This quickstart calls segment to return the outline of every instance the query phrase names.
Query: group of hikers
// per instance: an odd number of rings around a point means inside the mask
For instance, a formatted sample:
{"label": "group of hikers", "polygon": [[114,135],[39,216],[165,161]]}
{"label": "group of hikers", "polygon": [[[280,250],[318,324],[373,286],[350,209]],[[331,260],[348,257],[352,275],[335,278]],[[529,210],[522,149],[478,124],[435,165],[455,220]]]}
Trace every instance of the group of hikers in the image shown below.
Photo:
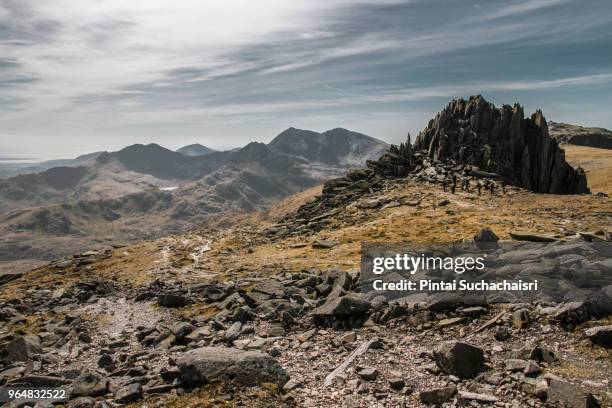
{"label": "group of hikers", "polygon": [[[475,180],[476,189],[479,196],[481,195],[483,189],[490,192],[490,195],[494,195],[496,190],[498,186],[495,182],[488,180],[484,180],[472,178],[472,180]],[[453,174],[450,179],[445,177],[442,182],[442,186],[445,193],[449,187],[452,194],[454,194],[457,188],[457,178],[456,174]],[[471,192],[471,182],[469,176],[464,176],[461,181],[461,191],[466,192]],[[501,185],[502,193],[505,194],[506,192],[506,183],[502,179]]]}

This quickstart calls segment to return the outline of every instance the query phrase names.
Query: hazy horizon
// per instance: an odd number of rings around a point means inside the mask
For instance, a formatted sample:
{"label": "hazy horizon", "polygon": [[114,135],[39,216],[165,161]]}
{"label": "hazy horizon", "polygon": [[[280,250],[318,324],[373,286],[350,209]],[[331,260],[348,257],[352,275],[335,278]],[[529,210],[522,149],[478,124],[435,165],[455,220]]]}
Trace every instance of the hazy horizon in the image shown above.
{"label": "hazy horizon", "polygon": [[607,1],[533,0],[459,2],[447,0],[318,0],[245,2],[240,0],[123,2],[118,0],[60,0],[50,3],[31,0],[4,0],[0,6],[0,84],[0,152],[4,158],[70,158],[100,150],[117,150],[135,143],[156,143],[173,150],[196,142],[221,151],[256,141],[267,142],[288,127],[322,131],[341,126],[394,144],[405,140],[407,131],[415,136],[450,99],[480,94],[497,105],[520,102],[528,115],[540,107],[548,120],[612,129],[612,52],[612,3]]}

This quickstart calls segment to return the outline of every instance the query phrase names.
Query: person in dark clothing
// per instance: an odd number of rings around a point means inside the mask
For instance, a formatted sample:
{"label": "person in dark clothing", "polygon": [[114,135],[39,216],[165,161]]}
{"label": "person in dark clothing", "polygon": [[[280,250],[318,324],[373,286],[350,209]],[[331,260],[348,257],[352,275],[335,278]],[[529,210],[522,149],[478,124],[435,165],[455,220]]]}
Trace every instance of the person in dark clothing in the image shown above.
{"label": "person in dark clothing", "polygon": [[489,184],[490,195],[492,195],[490,196],[494,195],[495,187],[495,183],[491,182]]}
{"label": "person in dark clothing", "polygon": [[448,181],[445,177],[442,181],[442,183],[443,191],[446,192],[448,183]]}
{"label": "person in dark clothing", "polygon": [[451,188],[450,186],[451,192],[453,194],[455,194],[456,188],[456,184],[451,184]]}

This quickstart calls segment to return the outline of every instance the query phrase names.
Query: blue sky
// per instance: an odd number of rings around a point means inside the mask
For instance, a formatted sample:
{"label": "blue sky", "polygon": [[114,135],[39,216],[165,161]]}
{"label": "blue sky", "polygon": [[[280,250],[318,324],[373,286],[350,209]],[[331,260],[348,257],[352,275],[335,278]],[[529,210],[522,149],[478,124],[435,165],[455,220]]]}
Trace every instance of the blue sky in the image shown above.
{"label": "blue sky", "polygon": [[3,156],[68,157],[96,150],[114,150],[130,144],[156,142],[173,149],[195,141],[219,149],[235,147],[253,140],[268,141],[289,126],[321,131],[342,126],[394,143],[404,140],[408,131],[415,135],[450,99],[480,93],[496,104],[521,102],[529,113],[540,107],[548,119],[612,128],[612,2],[605,0],[460,0],[257,0],[178,0],[53,0],[0,0],[0,150]]}

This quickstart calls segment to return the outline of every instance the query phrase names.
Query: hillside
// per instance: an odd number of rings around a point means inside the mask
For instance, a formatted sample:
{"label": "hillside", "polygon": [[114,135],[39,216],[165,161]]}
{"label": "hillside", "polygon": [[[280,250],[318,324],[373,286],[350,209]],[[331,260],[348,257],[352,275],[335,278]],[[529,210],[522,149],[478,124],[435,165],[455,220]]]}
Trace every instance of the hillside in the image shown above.
{"label": "hillside", "polygon": [[549,121],[549,128],[551,136],[557,140],[561,144],[565,144],[605,149],[612,149],[612,131],[603,128],[589,127],[585,127],[564,123],[560,123]]}
{"label": "hillside", "polygon": [[[366,151],[361,144],[350,149],[347,145],[367,137],[368,144],[375,140],[362,135],[345,137],[332,132],[315,138],[309,146],[334,144],[329,140],[340,138],[342,149],[338,150],[323,163],[314,156],[305,157],[288,154],[281,149],[272,149],[266,144],[254,142],[232,152],[213,152],[204,156],[188,157],[155,144],[130,146],[117,152],[103,153],[89,166],[73,168],[69,167],[51,169],[43,173],[23,175],[0,181],[0,230],[3,236],[0,246],[0,260],[11,261],[50,259],[67,254],[75,249],[106,245],[162,236],[192,228],[211,218],[226,213],[260,210],[290,195],[342,174],[352,166],[352,161],[361,158],[361,163],[378,157],[380,150]],[[274,143],[283,145],[286,135],[279,135]]]}
{"label": "hillside", "polygon": [[612,150],[568,144],[563,145],[568,162],[574,166],[578,166],[583,168],[587,176],[588,184],[593,193],[602,192],[612,196]]}
{"label": "hillside", "polygon": [[[348,401],[358,407],[379,400],[386,406],[427,406],[427,398],[453,399],[469,404],[474,398],[525,407],[532,401],[590,397],[593,393],[603,404],[610,403],[608,377],[611,368],[609,351],[583,336],[585,328],[606,324],[606,320],[578,321],[575,331],[562,326],[559,309],[522,304],[490,305],[474,308],[428,304],[377,303],[374,299],[353,304],[367,307],[369,320],[344,331],[322,325],[314,317],[318,306],[334,300],[332,289],[341,296],[356,285],[362,241],[454,242],[471,239],[485,225],[506,241],[516,232],[544,235],[560,239],[553,245],[577,245],[576,232],[601,236],[602,225],[610,225],[610,199],[593,195],[542,195],[515,188],[495,195],[445,191],[439,186],[408,178],[388,180],[385,190],[367,193],[356,202],[324,217],[325,229],[300,231],[280,220],[295,212],[295,208],[313,193],[289,198],[273,210],[270,221],[261,220],[255,213],[232,228],[204,229],[105,251],[86,253],[49,264],[1,287],[5,299],[28,290],[29,295],[21,305],[26,314],[25,323],[9,323],[10,332],[22,328],[44,340],[44,351],[54,353],[61,345],[45,331],[50,321],[68,333],[60,344],[79,351],[74,358],[53,360],[34,372],[38,375],[69,370],[96,371],[95,381],[109,384],[104,391],[109,398],[121,399],[122,385],[130,381],[127,367],[152,379],[134,394],[136,406],[194,407],[217,403],[245,403],[249,406],[340,406]],[[263,388],[238,376],[240,383],[231,386],[225,381],[176,393],[170,391],[185,386],[187,366],[183,358],[200,359],[200,355],[186,354],[189,349],[205,346],[230,347],[236,359],[247,351],[271,364],[278,364],[286,375],[266,377],[276,383]],[[487,366],[481,373],[458,377],[432,356],[446,344],[460,340],[481,349]],[[86,332],[91,340],[84,347],[71,325],[55,314],[59,304],[68,317],[79,311],[80,332]],[[326,377],[364,344],[369,344],[329,386],[324,385]],[[533,351],[532,375],[507,369],[509,363],[522,368]],[[131,365],[120,360],[119,354],[147,356]],[[103,361],[97,353],[112,341],[114,353]],[[530,321],[523,327],[514,321],[518,313],[527,313]],[[15,374],[6,373],[7,380],[15,382]],[[332,243],[324,248],[316,245],[321,241]],[[524,384],[534,384],[540,383],[538,391]],[[276,392],[290,378],[282,393]],[[255,370],[250,378],[260,378]]]}

